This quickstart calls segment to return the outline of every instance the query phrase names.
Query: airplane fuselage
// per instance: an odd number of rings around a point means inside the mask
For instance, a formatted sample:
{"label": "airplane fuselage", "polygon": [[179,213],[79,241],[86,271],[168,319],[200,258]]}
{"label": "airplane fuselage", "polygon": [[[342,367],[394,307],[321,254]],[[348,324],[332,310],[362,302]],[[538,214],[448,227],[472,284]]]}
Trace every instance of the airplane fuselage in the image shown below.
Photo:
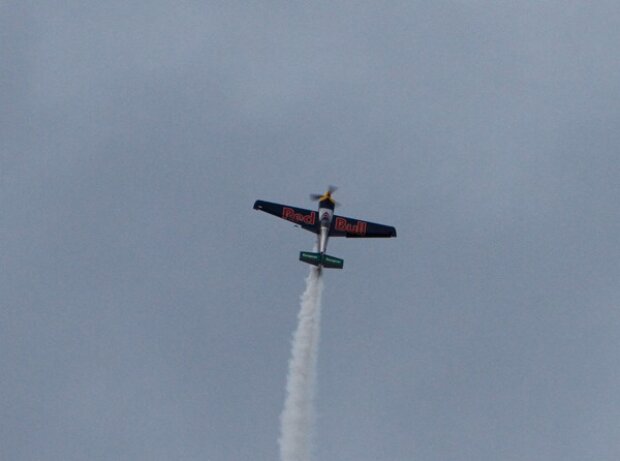
{"label": "airplane fuselage", "polygon": [[318,212],[320,223],[320,231],[318,235],[318,252],[325,255],[332,220],[334,212],[334,204],[332,200],[328,199],[324,199],[319,202],[319,207]]}

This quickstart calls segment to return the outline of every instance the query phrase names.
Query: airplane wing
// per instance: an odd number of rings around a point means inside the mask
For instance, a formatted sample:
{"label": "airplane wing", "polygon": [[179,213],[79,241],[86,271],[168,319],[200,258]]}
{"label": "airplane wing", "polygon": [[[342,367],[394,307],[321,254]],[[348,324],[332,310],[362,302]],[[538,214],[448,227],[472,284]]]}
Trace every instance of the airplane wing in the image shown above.
{"label": "airplane wing", "polygon": [[318,217],[316,211],[309,210],[260,200],[257,200],[252,208],[263,211],[294,223],[305,229],[314,233],[319,233],[320,229]]}
{"label": "airplane wing", "polygon": [[396,237],[396,229],[393,227],[342,216],[334,215],[332,221],[329,235],[336,237],[359,238],[381,238]]}

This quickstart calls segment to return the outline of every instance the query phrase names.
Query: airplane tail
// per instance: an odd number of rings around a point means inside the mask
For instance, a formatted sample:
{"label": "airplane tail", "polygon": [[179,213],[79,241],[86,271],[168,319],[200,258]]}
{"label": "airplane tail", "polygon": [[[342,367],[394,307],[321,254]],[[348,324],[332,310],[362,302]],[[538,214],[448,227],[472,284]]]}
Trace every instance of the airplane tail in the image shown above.
{"label": "airplane tail", "polygon": [[305,252],[301,251],[299,258],[303,262],[317,266],[321,266],[325,268],[329,268],[342,269],[344,261],[341,259],[325,254],[318,253],[312,252]]}

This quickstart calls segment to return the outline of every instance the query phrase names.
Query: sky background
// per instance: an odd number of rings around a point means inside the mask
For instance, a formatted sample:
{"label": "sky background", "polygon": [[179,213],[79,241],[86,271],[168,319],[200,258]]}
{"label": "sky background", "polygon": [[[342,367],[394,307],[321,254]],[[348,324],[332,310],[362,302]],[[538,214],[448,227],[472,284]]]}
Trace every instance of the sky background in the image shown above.
{"label": "sky background", "polygon": [[299,251],[312,249],[313,235],[251,208],[255,198],[312,208],[308,195],[336,183],[340,214],[396,226],[398,239],[330,240],[330,253],[345,260],[345,270],[326,273],[319,361],[317,460],[326,461],[522,461],[617,461],[620,457],[620,157],[620,3],[613,1],[436,1],[380,2],[28,1],[5,0],[0,5],[0,457],[7,460],[167,460],[258,461],[275,459],[291,338],[308,267],[297,261]]}

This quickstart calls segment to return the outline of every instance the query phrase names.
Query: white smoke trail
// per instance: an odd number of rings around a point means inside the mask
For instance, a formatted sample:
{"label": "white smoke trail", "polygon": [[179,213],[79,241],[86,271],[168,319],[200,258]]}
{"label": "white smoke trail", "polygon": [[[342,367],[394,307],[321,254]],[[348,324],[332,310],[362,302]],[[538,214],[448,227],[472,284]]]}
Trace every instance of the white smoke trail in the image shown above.
{"label": "white smoke trail", "polygon": [[281,433],[279,441],[281,461],[309,461],[311,457],[315,417],[314,400],[316,377],[316,368],[320,330],[321,298],[323,287],[323,281],[321,275],[315,268],[311,268],[306,281],[306,287],[301,299],[301,307],[298,316],[298,326],[293,338],[286,389],[287,393],[283,411],[281,415]]}

